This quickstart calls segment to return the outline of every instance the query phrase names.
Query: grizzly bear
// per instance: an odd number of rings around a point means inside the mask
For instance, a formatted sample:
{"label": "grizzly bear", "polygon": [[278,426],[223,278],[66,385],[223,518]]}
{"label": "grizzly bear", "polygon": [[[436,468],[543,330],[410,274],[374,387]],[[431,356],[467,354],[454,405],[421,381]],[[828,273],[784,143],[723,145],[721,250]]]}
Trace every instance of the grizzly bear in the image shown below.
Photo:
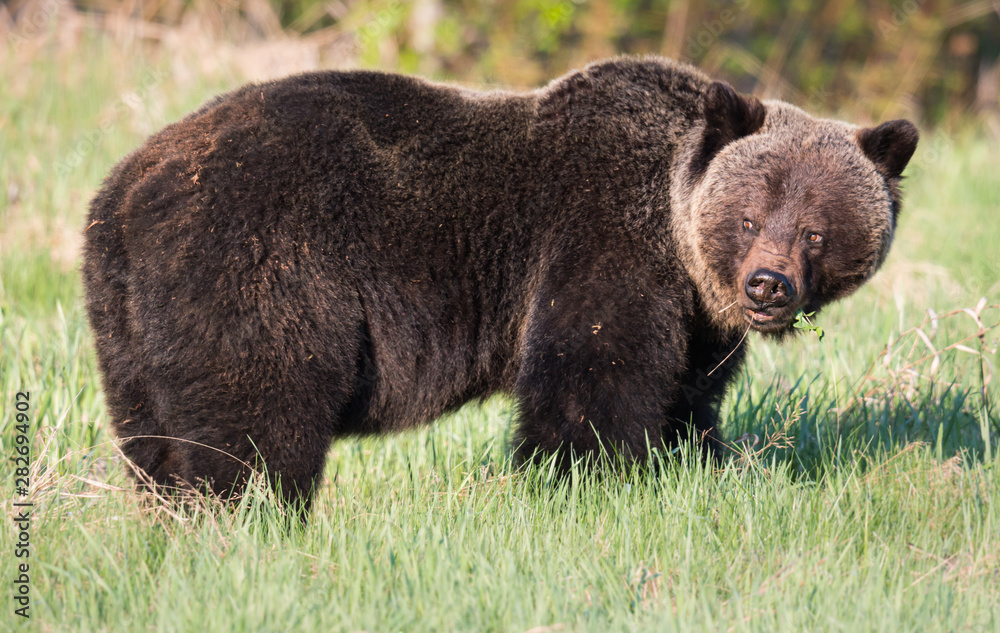
{"label": "grizzly bear", "polygon": [[812,117],[789,104],[743,95],[689,66],[658,58],[621,58],[593,64],[532,92],[483,92],[379,72],[317,72],[237,89],[162,130],[115,167],[90,207],[82,273],[110,417],[125,454],[157,485],[205,486],[221,496],[240,491],[252,469],[264,468],[282,499],[308,508],[334,437],[397,431],[431,420],[470,401],[504,391],[516,401],[519,456],[618,455],[628,463],[643,461],[649,450],[691,434],[717,453],[718,405],[743,359],[748,329],[779,338],[789,332],[798,310],[812,312],[858,288],[885,260],[900,209],[900,176],[917,144],[917,129],[902,119],[868,129]]}

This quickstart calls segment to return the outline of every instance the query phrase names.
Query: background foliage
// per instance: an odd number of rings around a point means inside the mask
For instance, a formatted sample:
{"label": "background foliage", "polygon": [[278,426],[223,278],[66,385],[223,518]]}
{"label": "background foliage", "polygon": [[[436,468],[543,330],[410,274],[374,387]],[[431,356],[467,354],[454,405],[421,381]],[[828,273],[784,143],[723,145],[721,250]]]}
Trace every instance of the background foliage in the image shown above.
{"label": "background foliage", "polygon": [[[813,110],[847,113],[856,119],[871,120],[907,116],[924,123],[953,122],[969,116],[989,115],[994,122],[1000,106],[1000,13],[994,0],[819,0],[704,0],[363,0],[324,2],[301,0],[225,0],[214,2],[191,0],[78,0],[71,4],[98,20],[113,16],[155,25],[177,25],[196,20],[219,36],[244,40],[304,34],[315,47],[316,58],[326,65],[363,65],[483,83],[533,87],[588,61],[620,53],[661,54],[694,63],[713,75],[725,76],[744,91],[793,102]],[[29,27],[37,13],[65,0],[16,0],[7,4],[11,19]]]}

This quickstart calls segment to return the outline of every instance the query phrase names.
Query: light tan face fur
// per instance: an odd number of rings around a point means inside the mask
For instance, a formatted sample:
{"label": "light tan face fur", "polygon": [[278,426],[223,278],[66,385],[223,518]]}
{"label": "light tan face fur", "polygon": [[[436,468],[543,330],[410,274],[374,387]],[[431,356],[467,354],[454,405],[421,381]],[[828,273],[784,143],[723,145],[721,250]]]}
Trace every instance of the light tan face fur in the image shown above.
{"label": "light tan face fur", "polygon": [[780,102],[764,102],[768,114],[760,131],[727,144],[711,161],[700,180],[687,191],[675,186],[673,226],[686,265],[697,286],[704,306],[719,326],[729,329],[752,329],[771,334],[787,333],[798,309],[810,313],[856,289],[878,269],[888,253],[894,231],[893,200],[889,184],[857,143],[858,127],[835,121],[813,119],[800,110]]}

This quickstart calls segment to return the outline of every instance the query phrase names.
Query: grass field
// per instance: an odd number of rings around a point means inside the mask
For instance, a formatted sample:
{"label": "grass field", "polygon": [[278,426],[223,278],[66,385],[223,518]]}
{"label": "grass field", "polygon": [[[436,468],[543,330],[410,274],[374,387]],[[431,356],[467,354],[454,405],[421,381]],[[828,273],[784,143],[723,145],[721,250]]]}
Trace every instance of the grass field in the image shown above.
{"label": "grass field", "polygon": [[[71,46],[40,38],[0,57],[0,282],[1,452],[13,456],[16,445],[16,391],[30,391],[31,487],[30,558],[15,558],[18,533],[11,521],[0,528],[0,576],[5,582],[0,629],[56,631],[783,631],[1000,631],[1000,420],[995,376],[1000,297],[999,142],[976,133],[926,134],[907,174],[907,199],[893,253],[881,274],[855,296],[821,315],[825,339],[806,333],[780,347],[753,339],[751,359],[725,407],[724,437],[758,437],[722,471],[712,472],[666,455],[658,476],[587,475],[554,481],[544,467],[518,471],[508,460],[511,407],[500,398],[424,429],[390,438],[338,442],[331,451],[326,478],[309,525],[286,534],[263,493],[249,494],[237,510],[175,510],[133,492],[109,433],[91,341],[81,306],[77,249],[87,203],[111,166],[155,130],[241,79],[223,69],[198,74],[81,32]],[[10,587],[22,562],[30,563],[30,621],[17,617]],[[3,512],[15,515],[15,463],[0,466]]]}

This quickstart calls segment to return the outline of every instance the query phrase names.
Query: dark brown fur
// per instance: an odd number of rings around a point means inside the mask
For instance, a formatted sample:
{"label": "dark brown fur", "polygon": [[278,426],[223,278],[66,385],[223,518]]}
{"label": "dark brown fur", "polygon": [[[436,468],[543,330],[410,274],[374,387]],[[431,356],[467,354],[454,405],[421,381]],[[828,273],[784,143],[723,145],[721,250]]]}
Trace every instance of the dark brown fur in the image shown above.
{"label": "dark brown fur", "polygon": [[[324,72],[246,87],[216,99],[155,136],[116,167],[90,207],[83,274],[110,416],[127,455],[161,485],[208,483],[219,494],[237,491],[261,459],[287,499],[309,503],[333,437],[389,432],[428,422],[466,402],[500,391],[512,394],[518,404],[518,447],[522,455],[610,448],[635,461],[652,446],[695,430],[716,442],[717,407],[744,353],[737,343],[755,313],[742,289],[749,268],[781,268],[798,289],[795,305],[758,307],[757,329],[781,334],[797,307],[813,309],[854,289],[874,272],[887,252],[898,206],[898,177],[917,140],[913,125],[900,121],[870,130],[812,118],[783,103],[761,103],[667,59],[622,59],[594,64],[532,93],[481,93],[400,76],[366,72]],[[821,231],[828,238],[819,250],[799,242],[803,231]],[[743,230],[745,217],[761,222],[758,236]]]}

